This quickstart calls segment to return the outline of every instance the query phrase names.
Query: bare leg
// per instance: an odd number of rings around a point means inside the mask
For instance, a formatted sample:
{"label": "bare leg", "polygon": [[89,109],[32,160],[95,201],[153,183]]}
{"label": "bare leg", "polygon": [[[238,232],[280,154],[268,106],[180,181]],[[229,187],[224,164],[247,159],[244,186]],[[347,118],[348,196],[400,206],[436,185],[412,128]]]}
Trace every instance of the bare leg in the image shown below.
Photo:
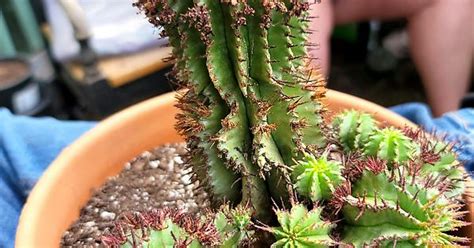
{"label": "bare leg", "polygon": [[[370,19],[381,20],[408,17],[414,15],[419,11],[429,6],[438,0],[338,0],[334,2],[334,16],[336,24],[342,24],[357,21],[372,20]],[[458,1],[456,0],[449,0],[449,2],[454,1]]]}
{"label": "bare leg", "polygon": [[[433,113],[438,116],[445,112],[457,109],[461,98],[468,88],[471,58],[473,49],[470,31],[472,27],[472,0],[347,0],[338,0],[333,3],[334,19],[335,24],[372,19],[408,18],[412,55],[422,78]],[[328,55],[320,54],[321,58],[327,60],[321,64],[327,63]]]}
{"label": "bare leg", "polygon": [[459,108],[460,101],[468,89],[472,52],[471,25],[474,25],[470,17],[472,14],[470,6],[473,3],[469,0],[438,0],[432,5],[422,10],[410,18],[409,27],[409,32],[412,56],[416,64],[423,81],[430,105],[431,105],[434,115],[438,116],[446,112],[455,110]]}
{"label": "bare leg", "polygon": [[329,72],[330,56],[330,36],[332,32],[333,24],[333,15],[332,4],[330,0],[323,0],[320,4],[312,4],[310,12],[314,19],[311,24],[310,28],[313,32],[310,38],[312,42],[317,46],[312,50],[310,52],[311,56],[317,59],[314,64],[320,69],[323,75],[327,76]]}

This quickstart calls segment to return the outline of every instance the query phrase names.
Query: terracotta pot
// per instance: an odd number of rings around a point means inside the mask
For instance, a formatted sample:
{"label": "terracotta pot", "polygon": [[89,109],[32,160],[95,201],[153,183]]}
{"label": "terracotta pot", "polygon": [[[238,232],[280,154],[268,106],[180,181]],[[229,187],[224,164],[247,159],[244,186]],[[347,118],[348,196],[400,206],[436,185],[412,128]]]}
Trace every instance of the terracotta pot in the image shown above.
{"label": "terracotta pot", "polygon": [[[57,247],[63,233],[73,221],[77,219],[80,209],[89,198],[93,189],[98,187],[105,182],[108,177],[118,174],[122,169],[125,163],[140,153],[165,143],[183,141],[174,129],[174,116],[177,110],[174,106],[174,94],[170,93],[143,102],[127,109],[105,120],[88,132],[62,152],[46,171],[32,191],[22,212],[16,236],[16,247],[28,248],[35,247]],[[328,91],[326,102],[331,113],[350,108],[373,113],[377,119],[398,127],[415,125],[407,120],[379,106],[364,100],[345,94],[333,91]],[[471,228],[464,230],[463,236],[474,237]],[[469,209],[472,216],[474,208],[471,203]]]}

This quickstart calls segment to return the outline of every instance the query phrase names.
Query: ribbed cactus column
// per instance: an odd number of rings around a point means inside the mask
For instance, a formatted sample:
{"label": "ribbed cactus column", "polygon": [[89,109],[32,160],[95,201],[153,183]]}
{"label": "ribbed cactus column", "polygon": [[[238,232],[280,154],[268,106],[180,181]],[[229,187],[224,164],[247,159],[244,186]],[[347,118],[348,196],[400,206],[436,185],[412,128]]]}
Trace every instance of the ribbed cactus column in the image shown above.
{"label": "ribbed cactus column", "polygon": [[178,116],[178,130],[186,137],[190,153],[190,160],[198,179],[203,181],[217,201],[228,200],[234,203],[248,204],[255,210],[258,217],[265,219],[270,211],[270,195],[276,203],[286,202],[289,197],[290,173],[287,168],[291,167],[296,160],[304,157],[305,152],[313,152],[325,143],[320,128],[322,107],[319,101],[324,94],[323,80],[308,69],[309,59],[306,51],[307,15],[309,4],[305,1],[289,0],[283,1],[257,0],[139,0],[136,4],[147,16],[153,24],[163,26],[173,48],[173,55],[175,60],[174,77],[183,88],[178,105],[182,111]]}

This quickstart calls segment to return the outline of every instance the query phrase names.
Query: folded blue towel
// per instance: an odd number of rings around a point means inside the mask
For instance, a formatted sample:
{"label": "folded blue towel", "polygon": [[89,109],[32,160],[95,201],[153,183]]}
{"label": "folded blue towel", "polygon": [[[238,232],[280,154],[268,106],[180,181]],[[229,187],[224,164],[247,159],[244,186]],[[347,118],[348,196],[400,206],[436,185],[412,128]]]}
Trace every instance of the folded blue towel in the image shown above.
{"label": "folded blue towel", "polygon": [[[0,216],[0,247],[13,247],[16,227],[23,203],[37,180],[45,169],[59,153],[62,149],[73,141],[87,130],[94,126],[93,122],[69,121],[60,121],[50,118],[35,118],[16,116],[4,109],[0,109],[0,208],[3,212]],[[435,129],[439,132],[445,132],[450,140],[458,141],[459,158],[466,163],[466,168],[471,171],[474,169],[474,109],[465,109],[444,115],[440,118],[433,118],[429,109],[426,105],[419,103],[411,103],[393,107],[392,110],[431,131]]]}

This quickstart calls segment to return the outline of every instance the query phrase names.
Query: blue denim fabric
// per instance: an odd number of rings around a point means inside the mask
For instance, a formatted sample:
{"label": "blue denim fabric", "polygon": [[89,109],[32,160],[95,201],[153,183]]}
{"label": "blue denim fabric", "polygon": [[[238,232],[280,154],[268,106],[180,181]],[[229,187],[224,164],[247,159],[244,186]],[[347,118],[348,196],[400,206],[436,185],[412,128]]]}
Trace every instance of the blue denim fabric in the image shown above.
{"label": "blue denim fabric", "polygon": [[[31,189],[44,170],[62,149],[95,124],[91,122],[74,122],[60,121],[50,118],[34,118],[14,116],[4,109],[0,109],[0,207],[1,211],[0,218],[0,247],[13,247],[16,227],[22,206]],[[430,110],[426,105],[418,103],[411,103],[393,107],[392,110],[404,116],[428,130],[438,130],[438,132],[446,132],[449,139],[458,141],[458,147],[460,154],[460,158],[466,162],[466,167],[470,170],[474,169],[474,109],[465,109],[444,115],[440,118],[433,119]]]}
{"label": "blue denim fabric", "polygon": [[63,148],[74,140],[84,132],[92,127],[94,123],[88,122],[74,122],[60,121],[50,118],[34,118],[15,116],[5,109],[0,108],[0,247],[13,247],[17,222],[24,202],[32,188],[45,169]]}
{"label": "blue denim fabric", "polygon": [[446,135],[446,139],[455,143],[455,148],[457,151],[459,156],[459,160],[463,162],[468,171],[474,171],[474,109],[470,108],[467,108],[445,114],[438,118],[433,118],[433,117],[429,108],[426,104],[420,103],[408,103],[400,105],[391,108],[391,110],[403,116],[422,127],[426,130],[442,136]]}

